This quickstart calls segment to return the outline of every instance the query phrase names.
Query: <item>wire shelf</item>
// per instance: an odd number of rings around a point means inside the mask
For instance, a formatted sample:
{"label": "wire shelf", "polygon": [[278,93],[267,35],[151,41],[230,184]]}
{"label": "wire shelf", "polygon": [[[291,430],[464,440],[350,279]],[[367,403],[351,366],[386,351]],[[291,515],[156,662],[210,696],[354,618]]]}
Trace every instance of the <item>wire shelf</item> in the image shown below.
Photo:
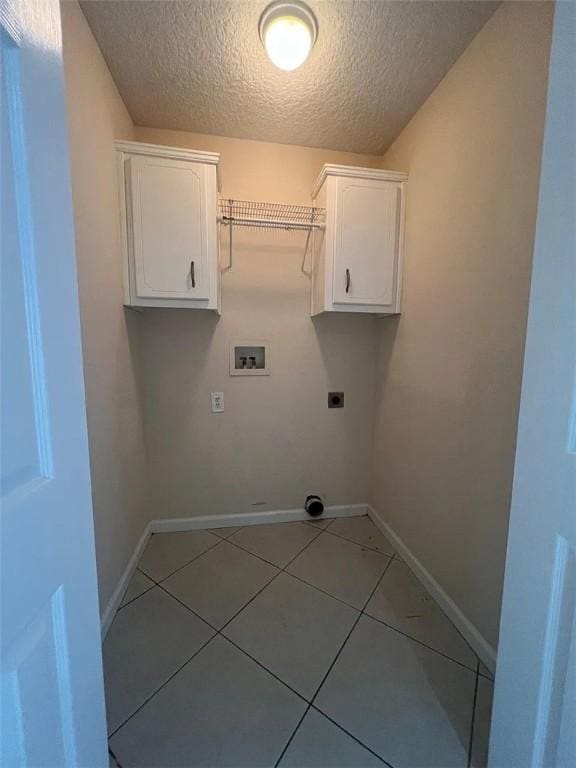
{"label": "wire shelf", "polygon": [[324,208],[287,204],[281,204],[229,199],[220,199],[219,204],[219,215],[218,219],[221,223],[260,229],[305,230],[320,229],[324,228],[326,212]]}

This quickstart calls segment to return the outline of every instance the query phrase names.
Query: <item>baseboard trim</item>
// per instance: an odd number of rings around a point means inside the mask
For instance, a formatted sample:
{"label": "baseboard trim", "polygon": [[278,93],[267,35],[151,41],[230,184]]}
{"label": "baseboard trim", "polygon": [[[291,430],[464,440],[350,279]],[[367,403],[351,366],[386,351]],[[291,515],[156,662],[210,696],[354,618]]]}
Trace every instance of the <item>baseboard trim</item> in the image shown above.
{"label": "baseboard trim", "polygon": [[368,505],[368,514],[375,524],[390,541],[414,574],[432,596],[466,640],[489,670],[494,674],[496,666],[496,651],[483,636],[475,625],[471,622],[410,549],[385,520],[372,507]]}
{"label": "baseboard trim", "polygon": [[[273,523],[277,523],[312,520],[303,508],[293,509],[238,513],[224,515],[189,517],[185,518],[159,519],[153,520],[150,525],[152,533],[171,532],[212,529],[224,527],[234,527]],[[349,517],[367,515],[369,510],[369,504],[357,504],[325,507],[323,518]]]}
{"label": "baseboard trim", "polygon": [[151,524],[149,523],[145,528],[116,587],[101,616],[101,634],[103,641],[109,629],[113,619],[122,601],[122,599],[142,554],[147,544],[152,532]]}

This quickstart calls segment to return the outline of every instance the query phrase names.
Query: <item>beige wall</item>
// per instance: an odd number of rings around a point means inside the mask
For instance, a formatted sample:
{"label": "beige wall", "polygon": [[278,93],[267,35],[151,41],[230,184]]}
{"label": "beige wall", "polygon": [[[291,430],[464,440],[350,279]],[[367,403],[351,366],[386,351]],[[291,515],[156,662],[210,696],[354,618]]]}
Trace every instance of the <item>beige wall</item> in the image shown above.
{"label": "beige wall", "polygon": [[[235,230],[234,269],[222,277],[222,316],[185,310],[147,311],[144,317],[143,352],[145,363],[147,440],[154,517],[176,517],[301,507],[308,492],[321,493],[329,504],[367,502],[371,467],[377,319],[361,317],[310,318],[310,282],[300,271],[305,235]],[[309,204],[313,182],[324,162],[377,165],[378,158],[290,146],[148,129],[136,129],[137,140],[222,152],[222,195],[243,199]],[[241,378],[229,376],[229,343],[263,339],[271,343],[272,374],[268,377]],[[343,410],[327,410],[327,392],[332,389],[345,391],[346,404]],[[210,391],[225,392],[225,413],[210,413]],[[222,261],[228,258],[226,233],[222,241]]]}
{"label": "beige wall", "polygon": [[502,5],[384,156],[383,167],[409,171],[405,277],[402,317],[381,324],[373,497],[376,508],[493,647],[497,637],[513,465],[544,116],[552,3],[513,2]]}
{"label": "beige wall", "polygon": [[118,207],[113,145],[114,138],[132,138],[132,123],[77,2],[65,2],[62,6],[63,37],[80,301],[94,515],[101,610],[105,607],[148,520],[145,457],[137,364],[137,325],[140,318],[123,310],[121,263],[119,244]]}

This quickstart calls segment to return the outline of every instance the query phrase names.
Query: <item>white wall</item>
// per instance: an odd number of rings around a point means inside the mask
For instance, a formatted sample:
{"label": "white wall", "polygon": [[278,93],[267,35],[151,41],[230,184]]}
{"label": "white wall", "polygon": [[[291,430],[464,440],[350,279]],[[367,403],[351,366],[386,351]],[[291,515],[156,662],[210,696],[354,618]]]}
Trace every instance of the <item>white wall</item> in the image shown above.
{"label": "white wall", "polygon": [[375,448],[373,500],[381,514],[489,643],[496,647],[506,544],[537,197],[553,4],[510,2],[501,6],[384,156],[383,167],[409,171],[403,314],[399,320],[381,324],[378,383],[379,407]]}
{"label": "white wall", "polygon": [[101,611],[105,607],[148,520],[148,498],[142,416],[139,390],[141,374],[138,368],[138,316],[123,310],[117,190],[113,146],[114,138],[133,138],[132,123],[77,2],[63,2],[62,7],[63,38],[78,271],[94,516]]}
{"label": "white wall", "polygon": [[[305,235],[235,230],[234,269],[223,277],[222,316],[183,310],[147,310],[144,319],[143,352],[145,363],[147,439],[154,517],[176,517],[302,507],[307,492],[321,493],[328,504],[367,502],[371,467],[377,319],[361,317],[310,318],[310,282],[300,271]],[[324,162],[377,165],[377,158],[282,145],[138,128],[135,136],[139,140],[222,152],[223,195],[242,199],[310,204],[312,185]],[[229,377],[229,343],[248,340],[270,340],[272,369],[270,377]],[[226,410],[221,414],[210,413],[210,391],[224,391]],[[345,409],[327,409],[328,390],[345,390]],[[222,259],[227,260],[227,240],[224,234]]]}

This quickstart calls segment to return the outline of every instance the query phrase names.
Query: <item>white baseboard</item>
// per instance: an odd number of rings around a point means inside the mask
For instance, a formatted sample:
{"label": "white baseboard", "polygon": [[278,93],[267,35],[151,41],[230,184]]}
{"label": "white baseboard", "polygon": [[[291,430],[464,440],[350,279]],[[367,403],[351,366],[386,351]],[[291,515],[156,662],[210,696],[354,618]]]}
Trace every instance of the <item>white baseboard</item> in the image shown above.
{"label": "white baseboard", "polygon": [[496,651],[483,636],[478,629],[466,616],[409,548],[390,526],[370,505],[368,511],[369,516],[381,531],[390,541],[408,566],[456,627],[489,670],[494,674],[496,666]]}
{"label": "white baseboard", "polygon": [[[224,527],[234,527],[273,523],[278,523],[311,520],[320,518],[311,518],[303,508],[295,509],[237,513],[224,515],[189,517],[185,518],[159,519],[153,520],[150,525],[153,533],[212,529]],[[367,515],[369,508],[368,504],[347,505],[326,507],[322,516],[324,518],[349,517]]]}
{"label": "white baseboard", "polygon": [[101,617],[101,632],[103,640],[122,601],[122,599],[152,532],[151,526],[149,523],[145,528],[123,573],[118,584],[104,610]]}

